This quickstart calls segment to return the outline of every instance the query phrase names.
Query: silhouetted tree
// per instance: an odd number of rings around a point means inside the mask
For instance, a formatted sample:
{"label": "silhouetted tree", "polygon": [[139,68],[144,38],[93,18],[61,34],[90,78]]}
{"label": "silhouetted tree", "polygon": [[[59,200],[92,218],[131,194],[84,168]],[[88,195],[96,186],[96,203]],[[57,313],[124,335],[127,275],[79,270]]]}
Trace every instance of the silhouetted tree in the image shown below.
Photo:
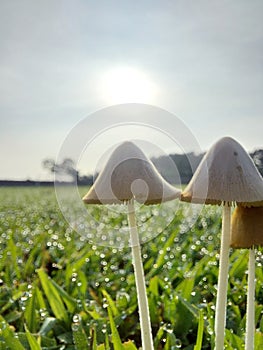
{"label": "silhouetted tree", "polygon": [[[178,184],[180,183],[185,184],[189,182],[192,178],[193,174],[201,160],[204,154],[197,155],[192,152],[184,154],[172,154],[168,156],[162,156],[157,158],[153,158],[152,161],[158,170],[165,179],[169,182],[173,184]],[[172,166],[168,159],[172,160],[177,170],[176,172],[174,166]]]}
{"label": "silhouetted tree", "polygon": [[61,163],[56,163],[55,160],[48,158],[43,161],[42,164],[44,168],[49,170],[51,173],[58,174],[66,175],[71,177],[73,181],[78,180],[79,175],[77,169],[76,171],[75,165],[73,160],[69,158],[65,158]]}
{"label": "silhouetted tree", "polygon": [[[75,164],[73,160],[69,158],[65,158],[61,163],[56,163],[54,159],[48,158],[44,160],[43,160],[42,164],[44,168],[48,170],[52,173],[55,174],[59,174],[69,176],[72,178],[72,182],[76,180],[79,185],[83,185],[90,186],[92,185],[94,180],[92,175],[88,175],[80,176],[78,171],[76,169]],[[98,174],[95,174],[95,179],[97,175]]]}

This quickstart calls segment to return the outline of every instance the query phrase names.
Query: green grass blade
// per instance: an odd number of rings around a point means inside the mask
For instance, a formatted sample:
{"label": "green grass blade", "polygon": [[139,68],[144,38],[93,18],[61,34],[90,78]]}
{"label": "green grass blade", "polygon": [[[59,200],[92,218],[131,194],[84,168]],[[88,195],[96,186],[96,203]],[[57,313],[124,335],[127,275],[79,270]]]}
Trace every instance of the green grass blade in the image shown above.
{"label": "green grass blade", "polygon": [[88,346],[88,340],[84,329],[81,324],[82,323],[76,324],[76,323],[72,325],[73,339],[76,350],[82,350],[87,348]]}
{"label": "green grass blade", "polygon": [[28,342],[30,346],[30,350],[41,350],[41,348],[36,339],[29,331],[27,327],[25,325],[26,334]]}
{"label": "green grass blade", "polygon": [[9,253],[10,254],[11,254],[13,265],[12,269],[14,270],[18,279],[22,278],[21,277],[21,272],[17,262],[18,258],[18,249],[12,237],[8,241],[7,250]]}
{"label": "green grass blade", "polygon": [[105,350],[105,345],[104,344],[100,344],[100,345],[93,349],[98,350]]}
{"label": "green grass blade", "polygon": [[102,290],[102,293],[105,298],[106,298],[111,310],[114,317],[119,315],[119,312],[114,302],[111,297],[106,291],[107,290]]}
{"label": "green grass blade", "polygon": [[51,317],[47,317],[44,322],[40,330],[39,329],[39,333],[42,337],[43,336],[47,335],[50,331],[51,330],[56,326],[57,320],[55,318]]}
{"label": "green grass blade", "polygon": [[53,312],[56,317],[57,318],[66,322],[66,324],[69,320],[67,312],[62,300],[61,296],[48,277],[43,269],[38,269],[37,272],[39,276],[41,283],[47,298],[51,308]]}
{"label": "green grass blade", "polygon": [[149,289],[148,287],[149,292],[153,294],[154,296],[158,298],[159,294],[159,277],[157,276],[153,276],[155,277],[151,278],[149,285]]}
{"label": "green grass blade", "polygon": [[35,290],[33,290],[32,295],[28,300],[24,314],[26,324],[30,332],[35,333],[37,328],[36,308],[36,295]]}
{"label": "green grass blade", "polygon": [[131,341],[127,341],[129,342],[125,342],[123,345],[124,349],[127,350],[137,350],[137,349],[133,342]]}
{"label": "green grass blade", "polygon": [[112,341],[114,349],[115,350],[124,350],[124,348],[121,341],[118,331],[115,324],[112,311],[109,305],[108,309],[108,313],[110,324],[112,336]]}
{"label": "green grass blade", "polygon": [[72,328],[73,338],[74,343],[76,350],[80,350],[85,349],[88,347],[88,339],[84,329],[82,325],[82,321],[80,315],[76,315],[73,317],[73,321],[74,321],[71,327]]}
{"label": "green grass blade", "polygon": [[25,263],[23,271],[23,276],[31,276],[34,271],[36,267],[36,262],[38,259],[38,257],[43,256],[43,251],[41,247],[44,243],[44,239],[45,239],[43,234],[39,234],[41,235],[35,237],[34,240],[34,248],[31,250],[29,255]]}
{"label": "green grass blade", "polygon": [[97,334],[95,326],[92,330],[92,350],[97,350]]}
{"label": "green grass blade", "polygon": [[196,318],[198,318],[198,308],[194,305],[191,304],[186,300],[179,295],[177,295],[178,299],[187,310]]}
{"label": "green grass blade", "polygon": [[69,312],[73,313],[75,310],[77,303],[75,299],[70,296],[69,295],[68,293],[55,282],[51,279],[50,281],[59,294],[61,296],[69,311]]}
{"label": "green grass blade", "polygon": [[18,339],[15,336],[15,334],[11,329],[8,324],[0,314],[0,339],[3,339],[6,346],[7,346],[11,349],[20,350],[25,350],[25,349]]}
{"label": "green grass blade", "polygon": [[0,310],[1,315],[2,314],[7,310],[13,306],[14,302],[18,300],[23,296],[24,292],[25,291],[17,291],[19,292],[15,292],[12,296],[12,299],[7,302]]}
{"label": "green grass blade", "polygon": [[204,320],[203,313],[204,312],[200,311],[199,316],[199,320],[198,329],[196,345],[194,346],[194,350],[202,350],[202,344],[204,328]]}
{"label": "green grass blade", "polygon": [[110,347],[108,334],[106,331],[105,338],[105,350],[110,350]]}
{"label": "green grass blade", "polygon": [[259,331],[255,332],[255,350],[259,350],[263,349],[263,333],[261,332],[257,332]]}
{"label": "green grass blade", "polygon": [[181,297],[188,301],[190,301],[192,291],[193,291],[195,281],[194,278],[185,278],[176,288],[176,292],[180,292]]}
{"label": "green grass blade", "polygon": [[225,347],[231,349],[231,347],[235,349],[243,349],[243,339],[234,334],[228,329],[226,329],[225,332]]}

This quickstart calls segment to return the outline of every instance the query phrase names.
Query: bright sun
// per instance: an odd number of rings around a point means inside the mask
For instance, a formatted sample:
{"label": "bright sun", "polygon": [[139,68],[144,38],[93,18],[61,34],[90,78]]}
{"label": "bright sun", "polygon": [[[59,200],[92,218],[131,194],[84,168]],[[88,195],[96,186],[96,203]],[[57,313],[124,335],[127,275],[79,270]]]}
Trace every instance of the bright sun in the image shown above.
{"label": "bright sun", "polygon": [[136,69],[129,67],[119,67],[109,71],[104,74],[100,83],[100,91],[105,99],[109,102],[114,104],[123,103],[153,103],[156,93],[156,87],[147,76],[147,75],[140,71]]}

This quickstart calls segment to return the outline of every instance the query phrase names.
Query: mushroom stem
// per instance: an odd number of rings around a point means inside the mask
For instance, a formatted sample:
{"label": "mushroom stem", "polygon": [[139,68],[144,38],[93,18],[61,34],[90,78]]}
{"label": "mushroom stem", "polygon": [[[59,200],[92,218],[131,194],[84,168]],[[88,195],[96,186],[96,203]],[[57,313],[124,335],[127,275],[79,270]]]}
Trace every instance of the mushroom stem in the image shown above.
{"label": "mushroom stem", "polygon": [[228,287],[228,272],[229,258],[230,236],[231,212],[231,208],[227,203],[223,206],[222,229],[222,234],[220,252],[219,272],[218,281],[218,286],[216,306],[215,319],[215,350],[224,350],[224,335],[226,320],[227,289]]}
{"label": "mushroom stem", "polygon": [[255,320],[255,303],[254,305],[255,299],[255,252],[253,247],[249,251],[248,277],[248,292],[247,297],[246,326],[245,347],[246,350],[253,350],[254,348],[254,342]]}
{"label": "mushroom stem", "polygon": [[142,261],[141,257],[141,253],[139,237],[136,222],[135,214],[134,201],[132,200],[127,203],[128,211],[128,219],[129,223],[131,244],[136,285],[138,302],[140,323],[141,327],[142,347],[143,350],[154,350],[153,344],[151,327],[149,311],[148,302],[146,291],[144,274]]}

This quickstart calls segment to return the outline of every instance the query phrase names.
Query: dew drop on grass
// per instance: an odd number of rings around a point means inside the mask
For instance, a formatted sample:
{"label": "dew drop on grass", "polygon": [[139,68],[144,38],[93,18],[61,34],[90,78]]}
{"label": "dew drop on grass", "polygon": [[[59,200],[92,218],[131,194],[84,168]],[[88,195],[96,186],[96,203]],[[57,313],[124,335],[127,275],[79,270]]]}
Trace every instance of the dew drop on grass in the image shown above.
{"label": "dew drop on grass", "polygon": [[82,300],[80,299],[75,300],[77,301],[77,305],[80,309],[82,306]]}
{"label": "dew drop on grass", "polygon": [[45,309],[40,309],[39,311],[41,320],[44,320],[47,316],[47,310]]}
{"label": "dew drop on grass", "polygon": [[77,323],[73,323],[71,327],[73,332],[77,332],[79,329],[80,325]]}
{"label": "dew drop on grass", "polygon": [[72,320],[73,322],[71,326],[73,332],[77,332],[79,330],[81,319],[80,315],[77,314],[73,316]]}
{"label": "dew drop on grass", "polygon": [[104,302],[106,303],[103,303],[102,307],[105,309],[109,306],[108,303]]}
{"label": "dew drop on grass", "polygon": [[187,259],[187,255],[186,254],[182,254],[182,256],[181,257],[183,262],[185,262]]}
{"label": "dew drop on grass", "polygon": [[73,323],[79,323],[80,321],[81,320],[79,315],[77,314],[76,313],[73,317]]}
{"label": "dew drop on grass", "polygon": [[175,346],[177,349],[182,347],[182,343],[180,339],[176,339],[176,345]]}
{"label": "dew drop on grass", "polygon": [[103,334],[106,334],[107,330],[107,325],[103,324],[105,325],[103,325],[101,330]]}

